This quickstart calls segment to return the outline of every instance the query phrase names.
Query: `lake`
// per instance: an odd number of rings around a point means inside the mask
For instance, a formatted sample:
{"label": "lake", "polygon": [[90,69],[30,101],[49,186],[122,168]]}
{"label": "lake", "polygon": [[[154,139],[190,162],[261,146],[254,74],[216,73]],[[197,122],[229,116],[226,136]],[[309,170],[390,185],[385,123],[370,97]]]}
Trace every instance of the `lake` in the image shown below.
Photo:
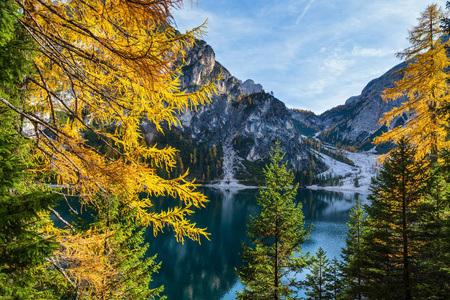
{"label": "lake", "polygon": [[[210,201],[205,208],[196,211],[191,220],[202,228],[206,227],[211,234],[210,241],[203,239],[201,245],[190,240],[186,240],[184,244],[178,243],[172,233],[167,230],[155,238],[151,230],[147,230],[146,241],[150,243],[149,255],[158,254],[158,260],[163,262],[159,273],[153,275],[152,288],[163,284],[165,288],[164,294],[168,296],[168,300],[190,300],[194,299],[203,300],[224,300],[235,299],[235,293],[242,288],[234,269],[241,265],[240,255],[242,242],[247,241],[246,232],[246,223],[250,215],[256,215],[259,211],[256,201],[257,190],[253,189],[237,191],[224,191],[208,188],[201,188]],[[317,191],[305,189],[299,191],[296,201],[302,204],[306,224],[314,223],[310,239],[304,244],[303,253],[310,251],[313,255],[320,246],[325,250],[329,259],[335,257],[340,259],[341,247],[345,246],[346,231],[351,209],[358,198],[364,203],[367,196],[354,193],[347,193],[324,191]],[[177,200],[160,198],[155,203],[155,209],[176,205]]]}

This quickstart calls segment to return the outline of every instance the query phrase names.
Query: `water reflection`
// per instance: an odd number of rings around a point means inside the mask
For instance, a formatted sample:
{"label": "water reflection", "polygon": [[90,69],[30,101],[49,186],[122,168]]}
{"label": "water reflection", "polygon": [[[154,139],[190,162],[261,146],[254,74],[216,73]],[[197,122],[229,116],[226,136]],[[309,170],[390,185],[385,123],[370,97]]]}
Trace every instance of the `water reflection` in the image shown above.
{"label": "water reflection", "polygon": [[[246,237],[246,219],[249,214],[253,214],[258,210],[254,198],[254,192],[243,191],[237,194],[224,194],[215,190],[203,190],[210,200],[206,208],[196,211],[192,219],[199,227],[207,227],[210,234],[211,241],[203,240],[201,245],[188,239],[184,244],[177,243],[171,233],[167,232],[154,238],[149,230],[147,240],[151,243],[150,248],[151,253],[158,253],[158,257],[163,263],[160,273],[156,275],[153,284],[157,285],[164,284],[165,292],[169,299],[221,299],[226,292],[236,283],[237,279],[234,268],[241,263],[238,253],[241,246],[241,241]],[[159,206],[163,206],[164,199],[160,199]]]}
{"label": "water reflection", "polygon": [[[200,227],[207,227],[211,241],[203,240],[201,245],[187,239],[184,244],[177,243],[171,232],[166,232],[154,238],[151,229],[147,231],[146,239],[150,244],[149,254],[158,253],[158,260],[162,261],[162,266],[159,274],[155,274],[152,286],[164,285],[168,299],[184,300],[197,299],[234,299],[236,290],[242,289],[234,270],[241,264],[240,254],[242,241],[247,241],[246,232],[246,223],[249,215],[254,215],[259,212],[255,197],[258,190],[247,190],[236,192],[205,189],[202,191],[211,199],[206,208],[196,211],[191,220]],[[306,222],[315,224],[311,237],[304,246],[304,250],[314,253],[320,245],[327,253],[329,258],[339,257],[341,247],[345,245],[345,232],[350,210],[358,197],[364,201],[365,197],[357,194],[320,191],[303,190],[298,193],[297,201],[302,203]],[[173,200],[161,198],[156,201],[154,209],[158,209],[174,205]]]}
{"label": "water reflection", "polygon": [[297,198],[302,204],[305,218],[312,221],[319,220],[323,220],[339,222],[347,221],[350,211],[358,198],[365,203],[367,196],[356,193],[349,193],[325,191],[320,190],[316,191],[306,189],[300,191]]}

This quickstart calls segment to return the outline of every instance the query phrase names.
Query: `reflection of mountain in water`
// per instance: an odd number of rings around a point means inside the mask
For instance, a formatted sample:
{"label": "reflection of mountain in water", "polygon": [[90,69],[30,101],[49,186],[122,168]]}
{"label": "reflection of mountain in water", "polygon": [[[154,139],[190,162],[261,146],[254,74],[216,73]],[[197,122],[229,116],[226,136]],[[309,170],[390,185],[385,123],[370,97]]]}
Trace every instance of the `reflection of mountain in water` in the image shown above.
{"label": "reflection of mountain in water", "polygon": [[[250,215],[256,215],[259,211],[256,201],[257,190],[225,191],[210,189],[202,189],[210,201],[205,208],[196,211],[191,219],[197,226],[203,228],[207,226],[211,241],[202,240],[202,244],[188,240],[183,244],[177,243],[173,233],[168,230],[154,238],[151,228],[146,231],[146,241],[150,243],[148,255],[158,254],[157,260],[163,262],[159,273],[153,275],[153,281],[150,287],[165,286],[165,293],[169,299],[184,300],[199,299],[224,300],[235,299],[235,291],[242,288],[235,273],[235,268],[240,266],[241,262],[240,256],[242,241],[247,242],[246,231],[246,222]],[[314,253],[319,246],[325,249],[329,257],[339,257],[341,247],[345,246],[345,232],[350,210],[357,198],[358,194],[323,191],[300,190],[297,197],[297,201],[302,203],[306,223],[314,223],[313,230],[302,251]],[[154,207],[156,211],[177,205],[178,201],[170,198],[159,198],[154,201]],[[65,218],[70,219],[69,207],[63,199],[57,210]],[[75,210],[80,210],[80,206],[76,199],[71,199],[70,204]],[[360,200],[365,201],[367,197],[359,195]],[[86,218],[88,214],[84,213],[81,217]]]}
{"label": "reflection of mountain in water", "polygon": [[[158,260],[162,261],[162,267],[159,274],[155,275],[152,285],[156,286],[164,284],[165,288],[164,294],[170,299],[223,299],[224,295],[231,289],[237,289],[238,279],[235,273],[235,268],[240,266],[241,262],[240,256],[242,241],[246,241],[246,223],[249,215],[256,215],[259,210],[256,201],[257,190],[226,191],[203,189],[210,200],[206,208],[196,211],[192,220],[200,227],[207,227],[211,235],[211,241],[202,241],[202,245],[188,240],[184,244],[178,243],[169,231],[155,238],[149,229],[147,239],[151,243],[150,248],[151,253],[158,253]],[[306,222],[315,221],[315,227],[311,238],[307,243],[305,250],[310,251],[324,240],[335,248],[327,250],[333,253],[338,253],[343,245],[344,237],[350,209],[355,203],[357,195],[325,191],[300,190],[296,200],[302,203]],[[155,205],[155,210],[176,204],[166,199],[159,199]],[[228,295],[226,299],[234,299],[234,291]],[[336,244],[331,240],[336,238]]]}
{"label": "reflection of mountain in water", "polygon": [[[207,227],[211,241],[203,240],[201,245],[188,239],[184,244],[177,243],[174,237],[168,232],[155,238],[149,229],[147,239],[151,243],[150,248],[151,253],[158,253],[158,260],[162,260],[162,268],[159,274],[155,275],[152,285],[157,286],[162,284],[166,287],[164,293],[170,299],[221,299],[226,292],[236,283],[238,279],[235,273],[235,267],[239,266],[241,262],[239,255],[242,241],[246,238],[246,222],[248,215],[256,213],[257,209],[254,191],[242,191],[236,194],[214,190],[204,190],[210,201],[206,207],[195,212],[192,221],[200,227]],[[161,200],[156,206],[163,205]]]}
{"label": "reflection of mountain in water", "polygon": [[296,200],[301,202],[303,206],[303,210],[306,220],[316,221],[317,220],[324,220],[336,222],[346,222],[348,218],[351,209],[358,198],[363,204],[366,200],[367,196],[356,193],[346,193],[340,192],[320,191],[322,190],[314,191],[306,189],[301,191],[300,190]]}

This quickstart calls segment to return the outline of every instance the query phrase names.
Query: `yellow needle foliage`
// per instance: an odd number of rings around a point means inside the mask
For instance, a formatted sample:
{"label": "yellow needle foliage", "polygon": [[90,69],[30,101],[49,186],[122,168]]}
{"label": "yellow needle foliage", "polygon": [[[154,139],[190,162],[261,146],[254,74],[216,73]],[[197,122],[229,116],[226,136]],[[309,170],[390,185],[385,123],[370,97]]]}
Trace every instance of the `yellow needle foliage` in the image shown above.
{"label": "yellow needle foliage", "polygon": [[[97,199],[122,202],[123,211],[118,214],[125,218],[133,211],[133,222],[145,226],[152,226],[155,235],[167,226],[173,230],[177,240],[183,242],[186,237],[197,241],[209,235],[205,229],[197,227],[187,219],[195,207],[203,207],[207,200],[203,193],[197,192],[195,183],[185,180],[187,173],[177,178],[163,179],[156,174],[158,167],[170,171],[176,164],[177,149],[169,147],[162,149],[147,145],[140,129],[142,119],[152,123],[162,132],[161,122],[171,126],[181,124],[175,115],[188,108],[193,109],[208,102],[211,94],[216,93],[214,81],[192,93],[186,93],[180,89],[179,77],[186,52],[203,33],[203,25],[183,34],[179,33],[173,28],[172,9],[182,6],[183,0],[95,0],[91,1],[17,0],[23,14],[20,24],[35,42],[32,59],[34,70],[24,83],[27,87],[27,102],[19,107],[0,97],[1,102],[21,115],[30,127],[26,134],[32,135],[36,142],[35,155],[39,164],[34,171],[40,174],[48,174],[83,202],[101,211],[106,207]],[[50,221],[43,229],[45,236],[51,236],[61,244],[61,248],[50,261],[77,290],[90,299],[103,295],[109,279],[119,277],[117,263],[108,250],[108,229],[91,229],[79,234],[72,229],[56,229]],[[180,205],[164,211],[154,211],[150,197],[169,196],[180,199]],[[97,138],[108,149],[104,151],[90,145],[85,137],[87,133]],[[144,191],[146,198],[139,197]]]}
{"label": "yellow needle foliage", "polygon": [[[178,240],[183,241],[184,236],[198,241],[201,236],[207,237],[205,230],[194,227],[185,217],[192,212],[190,206],[202,207],[207,200],[203,194],[195,191],[196,184],[185,180],[186,174],[174,179],[166,180],[157,176],[155,168],[166,168],[170,170],[176,163],[176,149],[168,147],[162,150],[155,147],[147,147],[139,127],[142,118],[151,122],[162,132],[161,122],[167,122],[169,126],[180,123],[175,115],[189,107],[194,108],[209,101],[209,95],[215,92],[214,82],[193,93],[187,94],[180,90],[178,77],[185,52],[195,43],[195,39],[203,34],[202,27],[180,34],[172,26],[171,10],[183,4],[181,0],[123,0],[89,1],[17,0],[24,14],[21,24],[37,43],[34,59],[35,72],[28,79],[29,101],[25,110],[21,110],[2,99],[4,103],[19,112],[30,121],[37,143],[35,154],[40,163],[36,172],[56,175],[57,183],[67,187],[84,201],[96,206],[95,194],[116,196],[130,208],[139,210],[138,220],[145,225],[152,225],[157,232],[167,224],[173,228]],[[147,209],[152,206],[150,199],[139,199],[140,192],[145,192],[152,196],[168,195],[180,198],[185,205],[166,212],[151,212]],[[87,144],[84,135],[85,131],[92,131],[108,148],[108,155],[102,154],[98,149]],[[115,130],[105,130],[109,126]]]}
{"label": "yellow needle foliage", "polygon": [[410,116],[409,120],[403,125],[396,127],[379,137],[375,139],[375,143],[380,144],[386,142],[397,142],[403,137],[408,138],[412,144],[417,145],[417,158],[422,157],[426,154],[436,155],[439,150],[450,146],[450,141],[446,140],[445,120],[437,116],[437,110],[450,101],[450,92],[448,68],[450,67],[450,62],[446,54],[450,45],[448,41],[441,39],[443,31],[440,27],[441,21],[445,14],[434,4],[427,7],[418,20],[420,24],[409,31],[409,41],[413,45],[396,55],[406,60],[407,65],[399,71],[404,77],[396,82],[394,87],[386,89],[382,96],[386,101],[394,100],[404,95],[409,99],[399,107],[392,110],[384,115],[380,122],[385,124],[389,127],[395,118],[404,114]]}
{"label": "yellow needle foliage", "polygon": [[67,276],[73,280],[73,282],[78,288],[80,294],[88,299],[96,299],[96,295],[106,296],[105,300],[112,298],[117,291],[108,288],[108,283],[112,278],[120,276],[117,272],[117,267],[113,264],[112,251],[108,251],[104,244],[108,237],[106,233],[100,233],[93,229],[81,234],[67,236],[61,240],[61,253],[65,254],[56,256],[60,265],[67,265],[65,272]]}

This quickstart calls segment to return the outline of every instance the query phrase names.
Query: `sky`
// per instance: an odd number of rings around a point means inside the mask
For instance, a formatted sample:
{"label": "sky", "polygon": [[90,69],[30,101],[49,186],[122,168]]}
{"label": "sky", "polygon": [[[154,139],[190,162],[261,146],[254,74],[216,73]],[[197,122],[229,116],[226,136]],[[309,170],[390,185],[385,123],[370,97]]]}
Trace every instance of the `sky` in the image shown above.
{"label": "sky", "polygon": [[428,5],[436,2],[445,12],[445,0],[434,1],[422,0],[238,0],[198,0],[198,5],[195,0],[193,5],[185,3],[184,8],[173,12],[176,25],[181,32],[199,26],[207,19],[206,35],[204,39],[214,50],[216,59],[236,77],[241,80],[251,79],[263,86],[266,92],[273,91],[274,95],[289,107],[310,110],[318,114],[338,105],[344,104],[347,99],[360,94],[362,90],[371,80],[379,77],[396,65],[401,62],[394,54],[409,46],[408,30],[417,25],[417,19]]}

